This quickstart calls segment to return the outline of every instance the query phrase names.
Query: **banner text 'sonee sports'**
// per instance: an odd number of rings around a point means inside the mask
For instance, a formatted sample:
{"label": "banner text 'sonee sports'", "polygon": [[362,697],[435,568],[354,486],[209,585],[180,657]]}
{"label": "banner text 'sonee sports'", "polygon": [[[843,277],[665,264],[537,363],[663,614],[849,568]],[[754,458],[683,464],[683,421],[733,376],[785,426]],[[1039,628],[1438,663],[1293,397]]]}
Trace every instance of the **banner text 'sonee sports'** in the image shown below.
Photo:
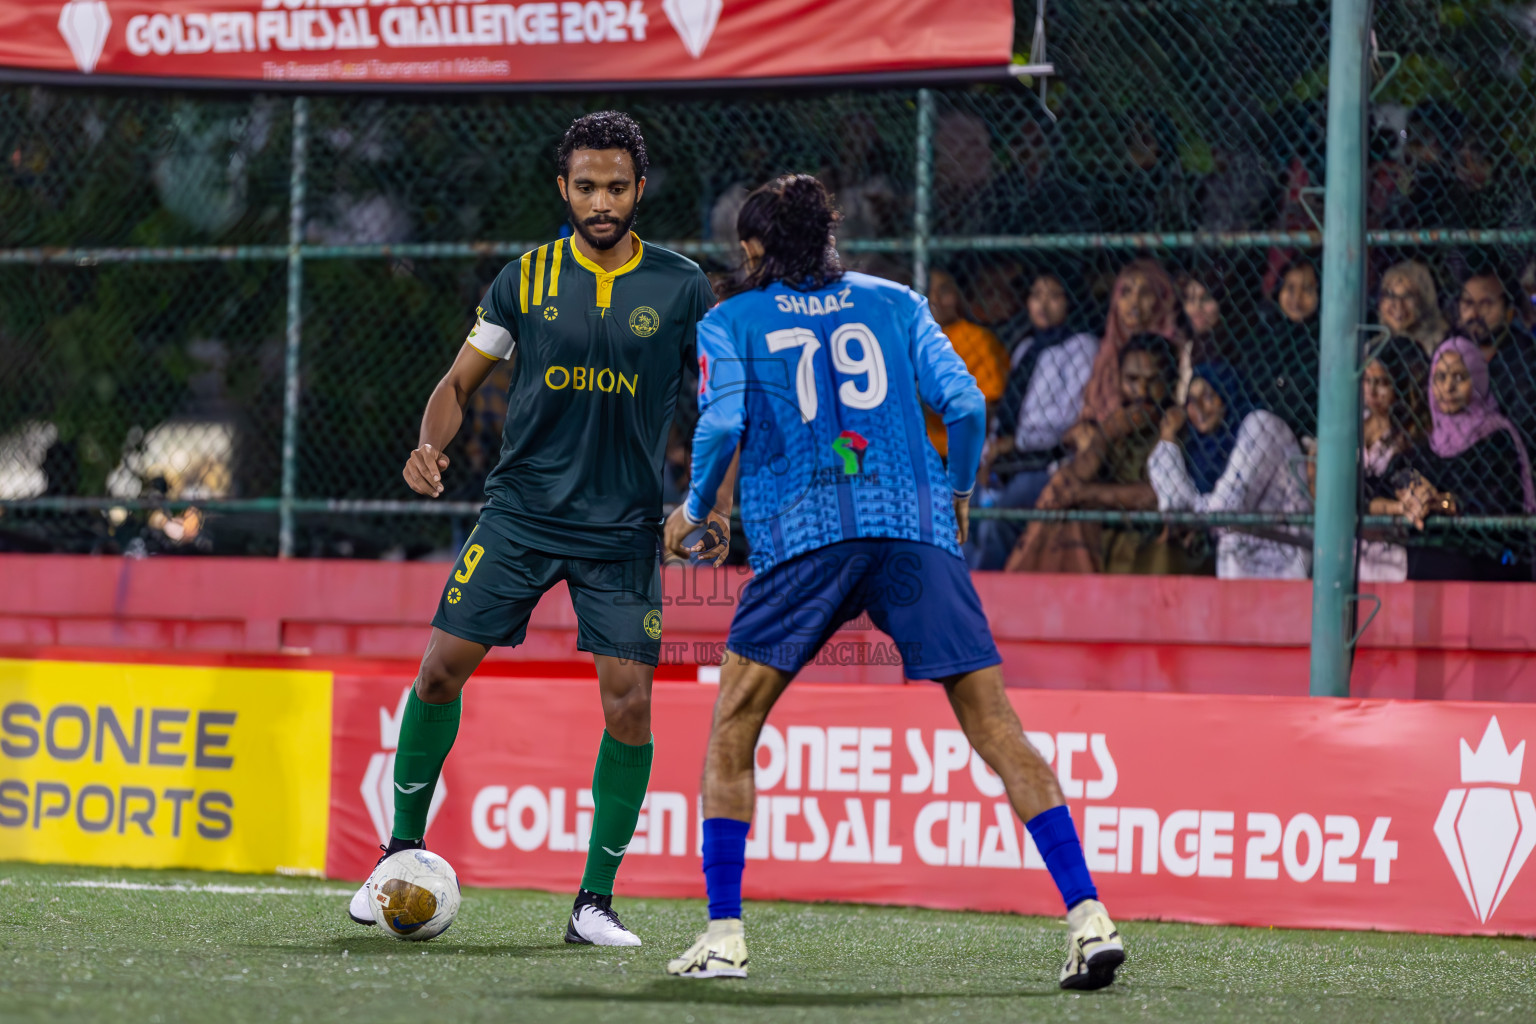
{"label": "banner text 'sonee sports'", "polygon": [[[1101,891],[1118,918],[1536,936],[1536,768],[1525,763],[1536,725],[1536,705],[1011,690],[1029,739],[1056,769]],[[0,659],[0,860],[318,874],[354,881],[367,875],[392,824],[392,768],[406,679],[299,671]],[[795,684],[774,710],[757,751],[758,795],[744,889],[749,899],[829,900],[1058,914],[1056,891],[995,777],[971,752],[938,686]],[[578,884],[591,817],[590,764],[603,727],[594,686],[585,679],[485,679],[466,689],[464,722],[432,805],[427,843],[452,862],[466,884],[570,891]],[[715,686],[659,681],[653,690],[656,757],[648,802],[617,882],[620,896],[702,896],[698,784]]]}
{"label": "banner text 'sonee sports'", "polygon": [[160,868],[180,867],[270,873],[320,874],[326,852],[331,678],[323,672],[0,659],[0,860]]}
{"label": "banner text 'sonee sports'", "polygon": [[[1536,935],[1536,780],[1524,763],[1529,738],[1536,737],[1536,707],[1517,705],[1045,692],[1009,690],[1031,741],[1057,769],[1103,898],[1119,917],[1260,925]],[[1057,892],[996,777],[970,750],[938,686],[793,686],[774,710],[757,752],[758,794],[743,892],[750,899],[831,900],[1060,914]],[[575,890],[591,820],[590,766],[603,724],[591,683],[571,680],[486,680],[467,687],[462,728],[446,768],[426,841],[453,863],[465,884]],[[715,687],[657,682],[653,710],[656,756],[648,802],[618,878],[618,895],[702,896],[698,784]],[[390,827],[391,764],[404,682],[336,676],[329,876],[365,878]]]}
{"label": "banner text 'sonee sports'", "polygon": [[655,82],[730,79],[757,79],[1001,66],[1010,60],[1014,19],[1010,0],[575,0],[518,3],[488,0],[0,0],[0,68],[170,79],[354,84]]}

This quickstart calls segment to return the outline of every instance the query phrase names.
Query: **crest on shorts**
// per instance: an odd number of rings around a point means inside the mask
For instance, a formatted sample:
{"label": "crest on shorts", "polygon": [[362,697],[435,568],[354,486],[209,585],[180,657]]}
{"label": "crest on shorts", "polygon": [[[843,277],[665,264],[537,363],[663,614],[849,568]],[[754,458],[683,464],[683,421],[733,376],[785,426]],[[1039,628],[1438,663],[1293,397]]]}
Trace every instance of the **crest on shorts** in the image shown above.
{"label": "crest on shorts", "polygon": [[458,587],[449,588],[446,598],[449,604],[458,604],[462,597],[462,594]]}
{"label": "crest on shorts", "polygon": [[647,635],[652,639],[659,639],[662,635],[662,622],[661,613],[656,609],[652,609],[644,616],[643,627]]}
{"label": "crest on shorts", "polygon": [[632,311],[627,322],[632,330],[638,337],[648,337],[652,335],[658,330],[660,323],[659,314],[652,308],[648,306],[641,306]]}
{"label": "crest on shorts", "polygon": [[551,306],[545,306],[543,309],[543,318],[547,321],[554,321],[558,315],[558,311],[557,307]]}

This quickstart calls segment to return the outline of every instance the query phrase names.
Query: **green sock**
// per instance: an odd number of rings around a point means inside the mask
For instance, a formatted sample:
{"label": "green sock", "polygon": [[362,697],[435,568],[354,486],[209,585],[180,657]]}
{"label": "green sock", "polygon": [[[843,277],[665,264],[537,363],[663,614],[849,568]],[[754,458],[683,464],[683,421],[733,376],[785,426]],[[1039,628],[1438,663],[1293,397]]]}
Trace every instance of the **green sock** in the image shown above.
{"label": "green sock", "polygon": [[654,750],[654,741],[638,746],[621,743],[613,738],[604,730],[593,778],[593,820],[585,872],[581,887],[597,894],[611,895],[616,873],[634,833],[642,803],[647,791]]}
{"label": "green sock", "polygon": [[447,704],[431,704],[421,701],[413,689],[407,699],[402,719],[393,773],[395,809],[392,834],[397,839],[418,840],[424,838],[430,805],[444,761],[455,740],[461,716],[462,694]]}

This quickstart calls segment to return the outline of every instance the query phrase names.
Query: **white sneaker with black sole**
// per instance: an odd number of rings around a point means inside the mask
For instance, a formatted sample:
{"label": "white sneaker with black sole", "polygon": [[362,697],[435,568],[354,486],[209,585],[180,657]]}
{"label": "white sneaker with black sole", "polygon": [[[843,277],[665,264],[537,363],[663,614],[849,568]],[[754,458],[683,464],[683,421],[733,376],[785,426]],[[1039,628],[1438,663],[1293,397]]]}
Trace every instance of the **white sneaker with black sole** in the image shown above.
{"label": "white sneaker with black sole", "polygon": [[1086,900],[1071,908],[1068,914],[1068,958],[1060,973],[1060,988],[1075,990],[1094,990],[1108,986],[1114,981],[1116,972],[1126,959],[1123,945],[1117,930],[1102,904],[1096,900]]}
{"label": "white sneaker with black sole", "polygon": [[642,945],[641,940],[623,924],[612,908],[612,896],[594,893],[582,888],[579,893],[568,922],[565,937],[566,943],[615,947],[624,946],[637,947]]}
{"label": "white sneaker with black sole", "polygon": [[[365,880],[349,902],[347,913],[348,918],[359,925],[372,926],[376,924],[372,911],[371,893],[369,885],[372,871],[369,879]],[[394,853],[404,849],[424,848],[424,841],[407,841],[391,838],[389,844],[380,846],[382,853],[375,866]]]}

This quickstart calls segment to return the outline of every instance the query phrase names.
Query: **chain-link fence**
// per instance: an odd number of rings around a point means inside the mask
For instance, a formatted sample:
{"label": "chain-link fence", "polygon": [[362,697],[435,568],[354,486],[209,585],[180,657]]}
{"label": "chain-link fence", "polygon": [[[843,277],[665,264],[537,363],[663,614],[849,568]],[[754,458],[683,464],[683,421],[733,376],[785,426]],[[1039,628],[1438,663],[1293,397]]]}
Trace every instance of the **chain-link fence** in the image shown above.
{"label": "chain-link fence", "polygon": [[[494,379],[473,401],[440,501],[416,500],[398,476],[427,395],[465,335],[480,294],[502,264],[562,229],[553,147],[574,116],[609,105],[631,111],[646,131],[653,164],[637,230],[726,273],[735,251],[734,214],[747,189],[779,171],[814,171],[835,190],[844,215],[838,239],[849,266],[921,286],[992,403],[993,423],[970,558],[983,568],[1306,576],[1311,545],[1311,457],[1317,432],[1318,344],[1329,8],[1325,0],[1061,0],[1046,5],[1044,46],[1033,34],[1036,4],[1020,4],[1017,50],[1055,66],[1050,76],[936,89],[531,96],[277,96],[0,88],[0,548],[408,557],[452,549],[471,524],[507,408]],[[1362,576],[1531,576],[1529,449],[1536,431],[1536,345],[1530,338],[1536,250],[1536,21],[1527,5],[1403,0],[1376,13],[1368,193],[1372,311],[1381,303],[1362,385]],[[686,480],[686,438],[677,438],[666,475],[674,495]]]}

